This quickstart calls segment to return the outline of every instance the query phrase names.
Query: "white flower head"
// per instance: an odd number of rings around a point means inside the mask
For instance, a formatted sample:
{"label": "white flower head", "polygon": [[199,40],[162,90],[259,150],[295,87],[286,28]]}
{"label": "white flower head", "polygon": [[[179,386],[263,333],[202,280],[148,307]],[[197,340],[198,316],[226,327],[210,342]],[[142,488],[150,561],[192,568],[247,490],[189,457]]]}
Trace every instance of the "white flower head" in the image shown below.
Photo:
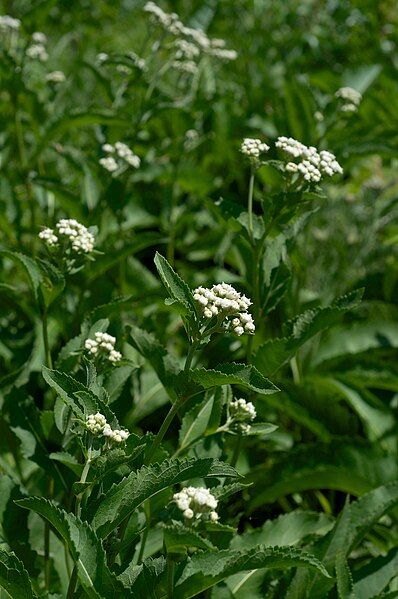
{"label": "white flower head", "polygon": [[74,219],[61,219],[56,225],[58,238],[68,242],[69,248],[72,252],[79,254],[90,254],[94,248],[95,239],[92,233],[83,225],[79,223]]}
{"label": "white flower head", "polygon": [[242,398],[230,402],[229,409],[230,413],[230,417],[234,426],[240,433],[244,434],[248,434],[251,428],[250,423],[256,418],[257,414],[254,406],[252,402],[248,402]]}
{"label": "white flower head", "polygon": [[96,332],[93,339],[89,338],[85,340],[84,345],[85,348],[88,353],[93,356],[104,356],[110,363],[114,365],[121,361],[122,355],[119,351],[115,350],[116,338],[108,333]]}
{"label": "white flower head", "polygon": [[110,172],[114,172],[126,166],[131,166],[138,169],[141,163],[140,159],[125,143],[118,141],[113,145],[108,143],[102,144],[102,150],[109,155],[100,159],[99,162],[104,168]]}
{"label": "white flower head", "polygon": [[44,241],[47,245],[51,247],[57,245],[58,241],[58,238],[54,233],[53,229],[49,228],[44,228],[39,234],[39,238]]}
{"label": "white flower head", "polygon": [[255,330],[255,326],[252,317],[248,311],[252,303],[247,297],[236,290],[231,285],[224,283],[219,283],[211,288],[207,288],[200,286],[193,291],[193,296],[198,305],[201,312],[206,319],[210,319],[216,317],[223,322],[227,329],[231,330],[240,337],[243,333],[254,334]]}
{"label": "white flower head", "polygon": [[47,38],[45,34],[41,32],[34,32],[32,35],[32,41],[38,44],[45,45],[47,42]]}
{"label": "white flower head", "polygon": [[66,76],[63,72],[58,70],[59,71],[53,71],[47,74],[46,77],[46,81],[50,82],[51,83],[62,83],[66,80]]}
{"label": "white flower head", "polygon": [[173,499],[177,506],[183,513],[184,517],[189,520],[210,520],[214,522],[218,520],[218,515],[216,511],[218,501],[207,488],[201,487],[197,488],[191,486],[183,488],[180,492],[174,494]]}
{"label": "white flower head", "polygon": [[257,162],[261,155],[269,151],[269,146],[264,142],[259,139],[251,138],[245,138],[242,143],[240,149],[241,153],[245,155],[252,160]]}
{"label": "white flower head", "polygon": [[18,31],[21,25],[21,21],[8,15],[0,15],[0,31],[4,32],[11,31]]}
{"label": "white flower head", "polygon": [[92,434],[97,436],[103,434],[104,428],[108,426],[105,416],[98,412],[95,414],[91,414],[86,417],[86,427]]}
{"label": "white flower head", "polygon": [[362,100],[362,94],[353,88],[348,86],[342,87],[335,93],[336,98],[340,99],[345,103],[349,105],[353,105],[356,110]]}
{"label": "white flower head", "polygon": [[41,62],[45,62],[47,61],[49,57],[45,47],[43,44],[36,43],[31,45],[26,49],[26,56],[31,59],[33,60],[37,60]]}
{"label": "white flower head", "polygon": [[332,176],[336,174],[342,174],[343,170],[336,158],[331,152],[324,150],[319,151],[313,146],[308,146],[295,139],[282,136],[277,139],[275,146],[298,161],[289,160],[284,167],[286,173],[293,174],[298,173],[307,183],[316,183],[320,182],[323,176]]}

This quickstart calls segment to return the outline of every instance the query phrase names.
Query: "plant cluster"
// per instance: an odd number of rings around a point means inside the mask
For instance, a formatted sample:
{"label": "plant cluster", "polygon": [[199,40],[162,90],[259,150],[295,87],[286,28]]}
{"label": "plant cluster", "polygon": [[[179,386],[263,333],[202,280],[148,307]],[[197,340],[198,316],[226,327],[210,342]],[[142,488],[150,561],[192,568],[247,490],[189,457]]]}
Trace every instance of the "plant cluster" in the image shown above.
{"label": "plant cluster", "polygon": [[82,2],[70,4],[17,0],[0,17],[1,116],[0,153],[0,591],[13,599],[131,598],[182,599],[372,599],[398,596],[397,294],[397,134],[391,123],[398,115],[394,4],[383,0],[376,11],[368,2],[283,2],[242,0],[239,6],[226,2]]}

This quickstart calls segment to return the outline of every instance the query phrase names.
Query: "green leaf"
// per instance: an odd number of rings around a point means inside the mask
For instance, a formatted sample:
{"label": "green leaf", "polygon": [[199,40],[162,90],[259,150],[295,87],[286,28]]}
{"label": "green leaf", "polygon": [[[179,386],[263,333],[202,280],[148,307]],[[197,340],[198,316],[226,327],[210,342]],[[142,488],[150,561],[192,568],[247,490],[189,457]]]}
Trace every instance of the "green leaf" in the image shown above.
{"label": "green leaf", "polygon": [[96,509],[90,504],[86,517],[95,510],[92,522],[94,527],[101,537],[106,537],[130,514],[145,501],[164,489],[176,484],[195,478],[208,477],[234,477],[238,476],[233,467],[209,458],[198,459],[193,458],[186,460],[167,460],[159,464],[155,464],[149,467],[143,467],[136,472],[132,472],[120,482],[113,485],[109,491],[99,501]]}
{"label": "green leaf", "polygon": [[254,570],[261,568],[285,569],[292,567],[301,567],[315,569],[326,577],[330,577],[321,562],[311,555],[301,550],[289,547],[273,548],[260,545],[248,551],[240,550],[226,550],[200,554],[190,559],[176,583],[175,592],[175,599],[188,599],[202,592],[228,577],[239,572]]}
{"label": "green leaf", "polygon": [[35,260],[23,254],[18,252],[14,252],[6,250],[1,250],[0,255],[10,259],[16,262],[23,267],[28,277],[29,282],[36,302],[39,303],[40,297],[40,287],[43,281],[41,272],[39,267]]}
{"label": "green leaf", "polygon": [[198,533],[179,522],[172,522],[172,524],[166,525],[163,527],[164,533],[164,544],[168,555],[169,554],[179,555],[178,554],[186,555],[188,547],[193,547],[205,550],[214,549],[212,543],[206,539],[203,539]]}
{"label": "green leaf", "polygon": [[290,546],[295,545],[303,541],[308,537],[314,535],[323,535],[331,529],[334,525],[334,520],[324,514],[311,511],[305,511],[297,510],[286,514],[282,514],[278,518],[266,521],[260,528],[256,528],[235,536],[232,541],[231,546],[233,549],[250,548],[260,544],[265,544],[268,546]]}
{"label": "green leaf", "polygon": [[42,373],[45,380],[55,391],[64,402],[74,413],[77,417],[84,420],[86,415],[98,412],[103,413],[108,422],[113,426],[118,426],[118,422],[114,414],[105,403],[81,383],[65,373],[47,368],[43,365]]}
{"label": "green leaf", "polygon": [[175,391],[175,377],[179,370],[178,364],[169,356],[165,348],[155,339],[153,335],[142,329],[134,325],[128,328],[129,337],[128,338],[131,344],[144,358],[148,360],[158,377],[170,396],[175,399],[177,398]]}
{"label": "green leaf", "polygon": [[356,596],[353,591],[353,581],[351,573],[346,559],[344,553],[338,553],[336,557],[336,565],[335,567],[336,571],[337,585],[338,595],[339,599],[356,599]]}
{"label": "green leaf", "polygon": [[88,523],[81,520],[72,514],[60,509],[53,503],[45,499],[37,497],[33,497],[17,501],[21,507],[34,511],[50,522],[56,531],[67,544],[72,557],[77,566],[79,581],[89,597],[106,599],[115,596],[117,592],[122,592],[122,586],[111,573],[106,562],[106,556],[102,544]]}
{"label": "green leaf", "polygon": [[270,381],[261,375],[254,366],[244,364],[230,363],[219,365],[214,369],[208,370],[204,368],[193,369],[189,373],[189,378],[205,389],[217,386],[229,384],[236,384],[250,390],[264,395],[274,393],[280,390]]}
{"label": "green leaf", "polygon": [[398,548],[393,548],[385,555],[379,556],[371,560],[362,567],[355,571],[354,576],[354,592],[356,596],[361,599],[371,599],[380,596],[380,593],[386,588],[389,583],[396,575],[398,571]]}
{"label": "green leaf", "polygon": [[286,336],[283,338],[278,338],[267,341],[259,347],[254,357],[253,362],[260,372],[267,376],[274,374],[284,363],[294,355],[301,346],[318,333],[330,327],[337,322],[346,311],[353,309],[357,307],[363,294],[363,289],[352,292],[339,298],[330,307],[308,310],[289,322],[286,327]]}
{"label": "green leaf", "polygon": [[166,596],[164,575],[166,568],[166,559],[162,556],[154,559],[150,558],[145,559],[142,565],[136,565],[132,561],[123,573],[119,574],[118,578],[129,591],[128,598],[133,599],[158,599]]}
{"label": "green leaf", "polygon": [[247,434],[250,436],[263,435],[267,435],[273,432],[278,429],[278,426],[271,423],[261,422],[257,423],[255,423],[250,425],[250,430]]}
{"label": "green leaf", "polygon": [[33,593],[28,574],[23,564],[14,553],[10,553],[0,548],[0,587],[2,588],[10,595],[11,599],[33,599]]}
{"label": "green leaf", "polygon": [[198,407],[196,406],[184,415],[179,435],[179,449],[181,450],[188,446],[195,441],[203,436],[205,433],[209,424],[212,413],[214,402],[214,394],[210,398],[206,397],[204,402]]}
{"label": "green leaf", "polygon": [[[323,538],[313,545],[312,550],[315,556],[322,560],[329,572],[333,574],[338,554],[348,557],[351,552],[361,541],[365,535],[378,521],[386,512],[398,504],[398,482],[394,482],[387,485],[381,486],[364,495],[351,504],[347,503],[333,529]],[[308,599],[316,599],[327,595],[333,584],[317,576],[309,577],[306,573],[298,572],[293,579],[287,597],[308,597]]]}
{"label": "green leaf", "polygon": [[165,258],[156,251],[154,262],[160,277],[166,289],[171,297],[179,303],[183,305],[192,317],[196,317],[196,305],[191,291],[188,286],[177,274]]}

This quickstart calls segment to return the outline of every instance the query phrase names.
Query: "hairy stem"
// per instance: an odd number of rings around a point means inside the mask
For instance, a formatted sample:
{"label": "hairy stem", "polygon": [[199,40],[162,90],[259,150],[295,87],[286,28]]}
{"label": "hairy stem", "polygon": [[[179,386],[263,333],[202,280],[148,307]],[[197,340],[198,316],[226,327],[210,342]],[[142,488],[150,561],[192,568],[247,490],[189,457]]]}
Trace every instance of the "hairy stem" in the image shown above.
{"label": "hairy stem", "polygon": [[167,558],[167,598],[169,599],[173,599],[174,595],[174,562],[168,555]]}
{"label": "hairy stem", "polygon": [[155,438],[154,442],[149,451],[145,459],[144,464],[149,465],[152,461],[153,458],[165,435],[169,427],[181,404],[181,400],[176,400],[174,404],[172,405]]}
{"label": "hairy stem", "polygon": [[240,451],[241,450],[242,442],[243,437],[241,433],[238,433],[236,440],[234,451],[231,462],[231,466],[235,467],[236,464],[238,460]]}
{"label": "hairy stem", "polygon": [[248,198],[248,221],[249,235],[251,240],[253,240],[253,201],[254,181],[255,171],[252,166],[249,183]]}
{"label": "hairy stem", "polygon": [[141,541],[140,549],[139,554],[137,560],[137,565],[141,564],[143,560],[146,543],[147,540],[150,527],[151,516],[150,501],[149,499],[145,504],[145,506],[146,528],[144,529]]}

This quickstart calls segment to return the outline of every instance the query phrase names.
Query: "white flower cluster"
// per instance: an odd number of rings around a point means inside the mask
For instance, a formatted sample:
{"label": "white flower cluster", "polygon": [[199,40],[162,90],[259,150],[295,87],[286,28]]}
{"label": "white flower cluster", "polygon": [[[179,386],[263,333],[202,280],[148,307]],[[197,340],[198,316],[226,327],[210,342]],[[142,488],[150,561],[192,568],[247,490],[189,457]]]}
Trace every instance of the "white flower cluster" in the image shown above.
{"label": "white flower cluster", "polygon": [[240,151],[251,159],[257,161],[261,154],[269,151],[270,147],[259,139],[245,138],[241,144]]}
{"label": "white flower cluster", "polygon": [[14,31],[18,31],[21,25],[21,21],[8,15],[0,15],[0,31],[3,32]]}
{"label": "white flower cluster", "polygon": [[[254,334],[255,330],[255,326],[252,317],[247,311],[252,303],[248,298],[237,291],[231,285],[224,283],[213,285],[212,289],[200,286],[193,291],[193,296],[200,306],[205,317],[210,319],[214,316],[221,316],[228,319],[226,324],[228,329],[232,329],[235,334],[239,336],[245,333]],[[233,316],[232,320],[227,318]]]}
{"label": "white flower cluster", "polygon": [[62,238],[71,242],[71,250],[74,252],[87,254],[92,252],[94,248],[95,239],[91,232],[83,225],[79,223],[74,219],[61,219],[56,225],[57,230],[55,235],[53,228],[46,228],[39,233],[39,238],[43,240],[49,246],[55,246]]}
{"label": "white flower cluster", "polygon": [[97,62],[101,64],[105,62],[109,59],[109,55],[107,53],[103,52],[97,54],[96,58]]}
{"label": "white flower cluster", "polygon": [[172,62],[172,67],[178,71],[185,73],[195,74],[196,73],[198,68],[196,63],[194,61],[190,60],[176,60]]}
{"label": "white flower cluster", "polygon": [[120,443],[126,441],[129,436],[129,432],[125,430],[117,429],[112,429],[110,425],[107,422],[105,416],[98,412],[96,414],[92,414],[86,417],[86,427],[93,435],[97,436],[102,435],[112,441],[116,443]]}
{"label": "white flower cluster", "polygon": [[349,87],[342,87],[335,93],[335,97],[342,101],[341,110],[344,112],[356,112],[360,103],[362,99],[362,94],[353,88]]}
{"label": "white flower cluster", "polygon": [[39,234],[39,238],[43,240],[48,246],[52,246],[57,245],[58,241],[58,238],[54,233],[53,229],[49,228],[44,228]]}
{"label": "white flower cluster", "polygon": [[309,182],[319,182],[323,175],[332,176],[335,174],[342,174],[343,170],[336,158],[331,152],[324,150],[318,151],[314,146],[307,146],[300,142],[290,137],[280,136],[276,141],[275,146],[295,158],[300,158],[301,162],[288,162],[285,167],[286,171],[292,173],[300,173],[305,180]]}
{"label": "white flower cluster", "polygon": [[198,488],[190,486],[182,489],[182,491],[174,494],[173,498],[178,508],[182,511],[185,518],[189,520],[193,519],[198,520],[209,520],[215,522],[219,519],[218,513],[215,511],[217,507],[218,503],[217,499],[212,495],[208,489],[202,487]]}
{"label": "white flower cluster", "polygon": [[242,398],[236,400],[231,402],[229,407],[230,411],[230,416],[239,432],[247,435],[250,431],[251,426],[247,423],[252,421],[256,418],[257,414],[254,406],[252,402],[248,402]]}
{"label": "white flower cluster", "polygon": [[95,334],[95,339],[89,339],[91,338],[85,340],[85,349],[92,355],[96,355],[101,354],[106,355],[107,359],[112,363],[115,364],[122,359],[122,355],[119,351],[115,350],[116,338],[107,333],[97,332]]}
{"label": "white flower cluster", "polygon": [[141,162],[139,157],[133,153],[133,151],[125,144],[121,142],[116,142],[114,145],[107,143],[102,146],[102,150],[108,155],[100,159],[99,162],[101,166],[110,172],[114,172],[126,165],[131,166],[135,168],[139,168]]}
{"label": "white flower cluster", "polygon": [[46,81],[50,82],[51,83],[61,83],[65,81],[66,79],[65,74],[61,71],[57,70],[51,72],[46,75]]}
{"label": "white flower cluster", "polygon": [[44,33],[40,32],[35,32],[32,36],[32,43],[26,50],[26,56],[31,59],[36,60],[43,62],[47,61],[49,57],[46,48],[47,38]]}
{"label": "white flower cluster", "polygon": [[[200,50],[217,58],[228,60],[235,60],[238,54],[232,50],[228,50],[224,48],[225,44],[224,40],[218,39],[211,39],[205,34],[203,30],[187,27],[181,21],[176,13],[167,13],[161,9],[154,1],[148,1],[144,7],[144,11],[150,14],[153,20],[172,35],[187,38]],[[192,53],[191,59],[199,54],[192,54],[193,50],[192,47],[189,51]],[[186,50],[189,46],[184,46]],[[188,58],[186,55],[184,58]]]}

